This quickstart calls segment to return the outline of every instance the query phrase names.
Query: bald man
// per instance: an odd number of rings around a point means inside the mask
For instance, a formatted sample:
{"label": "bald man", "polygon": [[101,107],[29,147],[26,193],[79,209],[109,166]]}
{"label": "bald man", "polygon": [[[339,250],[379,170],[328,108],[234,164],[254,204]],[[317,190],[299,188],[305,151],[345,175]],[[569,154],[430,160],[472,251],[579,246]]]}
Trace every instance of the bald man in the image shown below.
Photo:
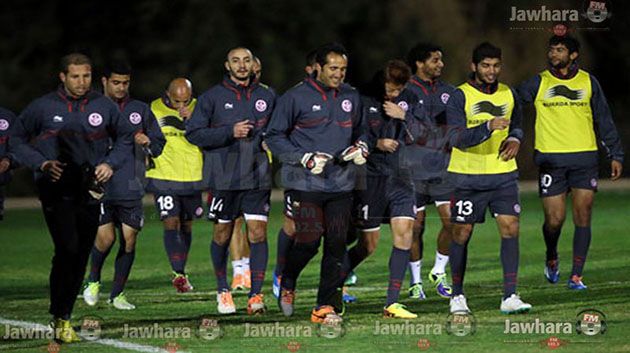
{"label": "bald man", "polygon": [[190,142],[204,149],[210,170],[210,188],[213,192],[210,210],[215,220],[211,252],[217,283],[217,311],[221,314],[233,314],[236,309],[227,281],[226,273],[228,249],[235,221],[241,214],[245,220],[250,248],[251,287],[247,307],[248,314],[259,314],[265,311],[262,290],[268,256],[268,247],[266,238],[271,184],[271,169],[267,155],[263,148],[263,135],[275,103],[275,94],[270,88],[256,80],[254,74],[254,57],[249,49],[242,47],[237,47],[228,51],[224,65],[226,72],[224,79],[199,97],[199,105],[186,125],[186,136]]}
{"label": "bald man", "polygon": [[192,238],[192,223],[195,218],[199,218],[203,212],[201,205],[202,171],[203,161],[202,153],[198,147],[188,142],[185,137],[185,121],[190,118],[197,101],[192,97],[192,85],[190,81],[184,78],[176,78],[170,82],[164,95],[152,102],[151,108],[167,141],[162,154],[150,163],[155,166],[147,171],[147,191],[152,192],[158,212],[164,228],[164,244],[173,273],[172,283],[179,294],[193,290],[186,273],[185,268]]}

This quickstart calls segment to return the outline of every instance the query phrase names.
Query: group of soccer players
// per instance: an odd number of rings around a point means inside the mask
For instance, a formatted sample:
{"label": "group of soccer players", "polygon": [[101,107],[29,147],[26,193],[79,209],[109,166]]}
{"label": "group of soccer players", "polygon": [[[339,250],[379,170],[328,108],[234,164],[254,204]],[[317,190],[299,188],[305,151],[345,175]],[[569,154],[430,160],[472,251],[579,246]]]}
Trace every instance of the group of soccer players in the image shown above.
{"label": "group of soccer players", "polygon": [[[33,169],[46,221],[55,246],[50,282],[52,322],[64,343],[79,339],[68,322],[91,254],[91,267],[83,294],[86,304],[95,306],[99,297],[101,267],[119,232],[120,242],[109,301],[116,309],[135,309],[123,292],[135,255],[135,240],[144,223],[141,200],[145,190],[152,193],[164,228],[164,244],[173,273],[173,284],[179,293],[192,290],[185,267],[192,240],[192,221],[202,215],[201,190],[209,190],[208,216],[215,222],[210,250],[217,283],[217,311],[223,315],[237,312],[226,276],[229,253],[237,263],[249,251],[248,270],[237,273],[248,278],[248,315],[266,312],[263,288],[268,260],[267,230],[272,182],[272,156],[281,163],[281,184],[284,190],[284,223],[278,234],[276,267],[273,272],[273,293],[284,316],[293,316],[298,278],[323,242],[320,281],[311,319],[313,323],[341,323],[345,302],[355,299],[341,289],[362,261],[375,251],[383,222],[391,226],[392,241],[384,316],[408,319],[418,317],[401,304],[399,296],[407,267],[410,271],[409,297],[425,300],[421,271],[427,205],[434,204],[441,220],[434,266],[428,276],[439,296],[450,299],[450,313],[470,312],[463,289],[468,247],[475,223],[483,223],[487,208],[496,220],[501,240],[504,291],[500,305],[501,313],[527,312],[532,308],[516,292],[519,260],[519,196],[516,157],[523,139],[521,105],[533,103],[536,111],[534,160],[540,169],[539,191],[546,216],[542,229],[547,249],[544,277],[553,284],[560,279],[557,245],[564,219],[567,193],[572,196],[575,227],[572,268],[567,283],[570,290],[585,290],[582,275],[591,237],[591,210],[598,177],[598,140],[611,160],[611,179],[622,176],[623,149],[599,82],[576,64],[580,49],[577,39],[567,35],[549,39],[548,68],[514,89],[498,81],[502,68],[501,50],[487,41],[473,49],[469,78],[457,88],[442,81],[442,48],[422,42],[410,50],[406,61],[389,60],[360,91],[344,82],[349,58],[344,46],[334,43],[324,44],[307,55],[306,78],[281,96],[260,81],[261,62],[245,47],[235,47],[226,54],[224,79],[194,99],[191,82],[182,77],[172,80],[163,96],[148,105],[129,97],[131,70],[127,64],[115,63],[105,69],[102,78],[104,96],[91,89],[92,62],[83,54],[70,54],[62,59],[59,89],[32,102],[17,119],[8,111],[0,109],[0,182],[7,182],[9,170],[23,164]],[[450,261],[452,286],[447,281],[446,266]],[[232,237],[240,237],[240,243],[229,251]],[[241,233],[241,217],[247,231]]]}

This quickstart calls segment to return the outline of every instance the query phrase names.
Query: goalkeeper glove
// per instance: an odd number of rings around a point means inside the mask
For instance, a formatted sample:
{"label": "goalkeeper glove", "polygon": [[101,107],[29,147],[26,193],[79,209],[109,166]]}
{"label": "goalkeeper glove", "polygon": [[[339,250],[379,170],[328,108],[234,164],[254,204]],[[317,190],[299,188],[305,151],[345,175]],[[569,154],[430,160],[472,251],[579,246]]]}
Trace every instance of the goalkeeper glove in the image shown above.
{"label": "goalkeeper glove", "polygon": [[366,143],[362,141],[357,141],[354,145],[350,146],[343,150],[340,157],[344,161],[348,162],[349,161],[353,161],[354,164],[358,165],[362,165],[366,163],[366,159],[369,155],[369,151],[368,147]]}
{"label": "goalkeeper glove", "polygon": [[334,159],[331,155],[326,153],[318,152],[313,153],[309,152],[304,154],[301,160],[301,164],[312,173],[316,175],[322,173],[325,166],[329,160]]}

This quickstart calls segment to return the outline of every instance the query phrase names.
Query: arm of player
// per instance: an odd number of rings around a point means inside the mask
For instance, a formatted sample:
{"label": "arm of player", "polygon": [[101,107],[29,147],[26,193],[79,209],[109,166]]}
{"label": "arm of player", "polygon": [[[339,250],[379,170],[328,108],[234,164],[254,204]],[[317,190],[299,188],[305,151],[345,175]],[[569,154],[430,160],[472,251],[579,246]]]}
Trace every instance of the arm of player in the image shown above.
{"label": "arm of player", "polygon": [[20,115],[19,118],[15,120],[12,137],[9,140],[9,148],[19,161],[33,170],[40,170],[40,168],[48,159],[43,154],[30,144],[31,139],[41,133],[41,128],[39,120],[40,110],[36,102],[32,102]]}
{"label": "arm of player", "polygon": [[524,105],[533,103],[539,89],[541,81],[540,75],[535,75],[535,76],[521,83],[516,89],[516,95],[513,90],[515,101],[518,100],[521,105]]}
{"label": "arm of player", "polygon": [[110,137],[114,143],[112,148],[101,161],[101,163],[107,163],[114,171],[119,169],[123,164],[128,155],[132,149],[134,138],[133,139],[134,130],[130,125],[125,122],[121,114],[116,107],[112,104],[110,111],[111,122],[107,129]]}
{"label": "arm of player", "polygon": [[144,130],[150,141],[148,147],[152,157],[156,157],[161,154],[166,143],[166,140],[160,128],[156,118],[151,110],[147,108],[146,118],[143,123],[144,123]]}
{"label": "arm of player", "polygon": [[514,98],[514,105],[510,119],[509,133],[507,138],[501,143],[499,150],[499,157],[505,161],[515,158],[520,148],[521,141],[523,137],[522,122],[523,117],[521,105],[516,94],[515,90],[511,90]]}
{"label": "arm of player", "polygon": [[190,118],[185,120],[185,126],[186,130],[185,137],[191,143],[204,149],[213,149],[223,147],[233,142],[234,138],[234,125],[229,125],[217,127],[212,127],[213,103],[211,97],[204,95],[198,99],[197,104]]}
{"label": "arm of player", "polygon": [[295,165],[300,165],[303,157],[307,151],[302,150],[292,143],[288,136],[290,132],[294,127],[298,112],[296,110],[294,106],[294,98],[289,94],[285,94],[279,98],[267,127],[266,131],[265,140],[274,155],[283,163],[287,163]]}
{"label": "arm of player", "polygon": [[448,126],[447,137],[450,146],[456,147],[462,149],[478,145],[490,138],[492,131],[496,129],[504,129],[508,127],[509,123],[508,119],[499,118],[495,118],[485,123],[480,124],[474,127],[468,128],[466,124],[465,102],[465,98],[462,91],[458,89],[452,95],[447,106],[447,124]]}
{"label": "arm of player", "polygon": [[611,112],[603,91],[599,83],[595,77],[591,76],[592,93],[591,104],[594,122],[596,124],[599,137],[602,145],[606,151],[608,158],[611,159],[611,177],[614,181],[620,178],[623,170],[624,152],[617,129],[613,120]]}

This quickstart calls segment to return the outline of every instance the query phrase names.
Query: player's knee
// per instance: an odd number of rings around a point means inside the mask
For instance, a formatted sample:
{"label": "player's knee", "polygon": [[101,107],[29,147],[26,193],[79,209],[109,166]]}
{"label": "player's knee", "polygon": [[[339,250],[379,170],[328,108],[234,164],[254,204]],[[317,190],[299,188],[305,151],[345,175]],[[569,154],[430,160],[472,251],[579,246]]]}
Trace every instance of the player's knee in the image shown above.
{"label": "player's knee", "polygon": [[165,230],[179,230],[180,228],[180,221],[178,217],[170,217],[163,220],[163,225]]}
{"label": "player's knee", "polygon": [[286,235],[290,237],[294,236],[296,232],[295,222],[290,218],[286,216],[285,215],[283,225],[283,229]]}
{"label": "player's knee", "polygon": [[459,225],[454,225],[452,231],[452,239],[459,244],[465,244],[468,240],[472,232],[472,228],[473,228],[472,224],[457,224]]}
{"label": "player's knee", "polygon": [[266,238],[266,231],[265,227],[260,226],[262,227],[256,227],[248,228],[248,237],[250,242],[255,243],[263,242]]}
{"label": "player's knee", "polygon": [[216,243],[220,245],[225,245],[229,240],[231,235],[232,229],[232,223],[216,223],[214,227],[213,240]]}

